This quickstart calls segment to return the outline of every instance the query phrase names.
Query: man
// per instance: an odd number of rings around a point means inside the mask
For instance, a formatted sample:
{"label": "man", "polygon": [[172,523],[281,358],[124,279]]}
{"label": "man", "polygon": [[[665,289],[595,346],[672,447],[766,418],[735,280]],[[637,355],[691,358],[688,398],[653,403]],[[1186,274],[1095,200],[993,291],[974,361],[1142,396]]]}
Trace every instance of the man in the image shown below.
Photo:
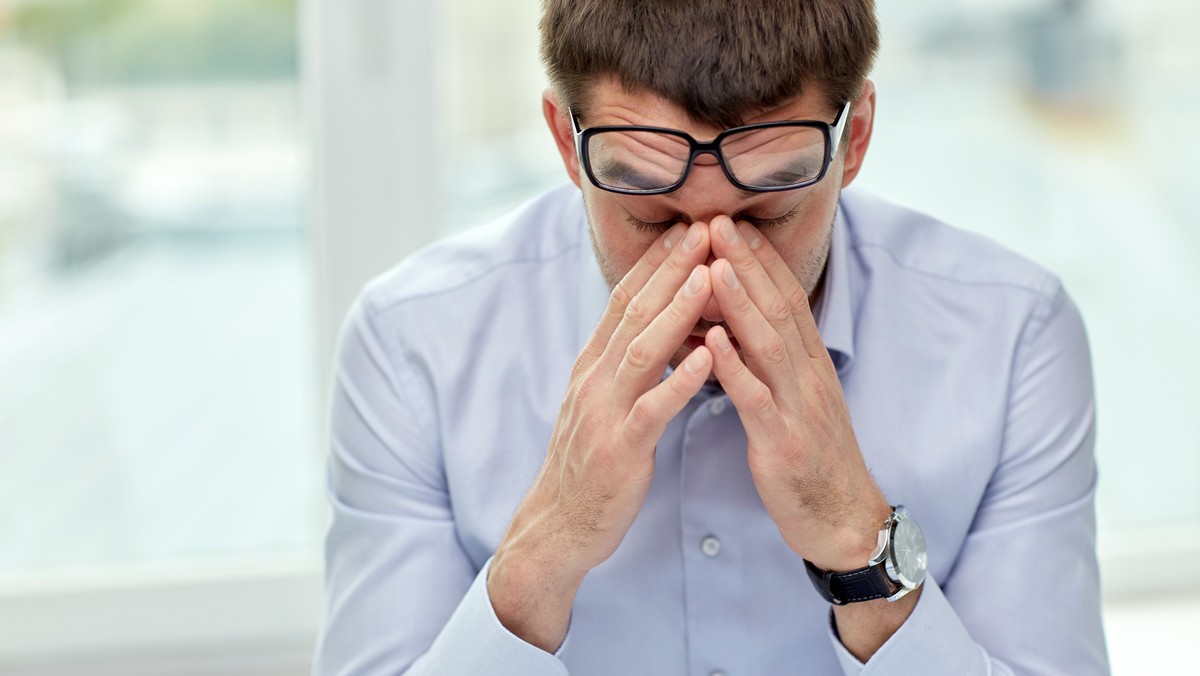
{"label": "man", "polygon": [[500,222],[419,252],[369,286],[351,314],[342,338],[334,397],[330,482],[334,519],[328,539],[328,606],[316,671],[322,674],[1106,674],[1094,546],[1094,424],[1089,356],[1080,316],[1052,275],[986,241],[852,190],[871,138],[876,94],[867,77],[879,42],[871,0],[661,2],[547,0],[541,45],[552,85],[543,102],[546,119],[573,185],[540,196]]}

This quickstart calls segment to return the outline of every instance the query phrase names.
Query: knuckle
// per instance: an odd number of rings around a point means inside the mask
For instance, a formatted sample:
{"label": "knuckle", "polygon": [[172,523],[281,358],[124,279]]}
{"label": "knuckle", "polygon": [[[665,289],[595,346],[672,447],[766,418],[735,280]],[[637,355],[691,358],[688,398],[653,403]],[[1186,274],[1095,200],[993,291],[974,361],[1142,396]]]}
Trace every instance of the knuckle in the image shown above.
{"label": "knuckle", "polygon": [[575,382],[579,382],[589,370],[589,360],[584,359],[585,354],[581,356],[575,363],[572,369],[571,376],[571,381]]}
{"label": "knuckle", "polygon": [[754,410],[765,410],[769,408],[772,402],[772,395],[769,387],[759,381],[752,388],[748,395],[747,402],[750,407]]}
{"label": "knuckle", "polygon": [[625,360],[628,366],[639,371],[648,369],[652,366],[653,356],[650,350],[646,344],[646,339],[640,336],[631,342],[626,352]]}
{"label": "knuckle", "polygon": [[645,326],[652,318],[652,312],[644,296],[639,293],[632,298],[628,303],[625,310],[625,318],[635,326]]}
{"label": "knuckle", "polygon": [[576,399],[587,399],[601,386],[600,379],[594,370],[581,372],[581,376],[578,380],[574,392]]}
{"label": "knuckle", "polygon": [[574,378],[593,366],[598,359],[600,359],[608,348],[611,336],[602,336],[598,334],[594,334],[589,340],[575,360],[572,369],[572,377]]}
{"label": "knuckle", "polygon": [[766,340],[763,346],[763,357],[766,362],[773,366],[778,366],[784,364],[787,360],[787,354],[786,347],[782,338],[776,333],[772,333]]}
{"label": "knuckle", "polygon": [[627,279],[623,279],[615,286],[610,294],[610,305],[624,310],[632,302],[634,295],[628,287],[629,283]]}
{"label": "knuckle", "polygon": [[801,311],[809,311],[809,301],[808,296],[800,285],[797,285],[794,290],[790,295],[789,301],[791,308],[798,312]]}
{"label": "knuckle", "polygon": [[764,314],[773,325],[781,325],[791,321],[791,308],[785,300],[780,295],[773,295],[772,299],[767,302],[767,306],[764,310]]}
{"label": "knuckle", "polygon": [[636,434],[640,436],[644,431],[653,427],[657,420],[658,414],[651,402],[644,396],[636,400],[630,411],[629,418],[629,422]]}

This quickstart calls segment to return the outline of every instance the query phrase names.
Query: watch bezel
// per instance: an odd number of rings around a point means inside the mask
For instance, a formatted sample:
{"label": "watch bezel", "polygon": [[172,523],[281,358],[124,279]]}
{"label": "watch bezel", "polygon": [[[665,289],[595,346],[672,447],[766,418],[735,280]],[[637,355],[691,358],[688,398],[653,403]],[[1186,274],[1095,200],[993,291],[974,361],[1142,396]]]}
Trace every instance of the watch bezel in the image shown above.
{"label": "watch bezel", "polygon": [[883,571],[889,582],[897,588],[896,592],[887,598],[889,602],[897,600],[921,586],[927,573],[927,566],[921,572],[920,579],[912,580],[901,571],[895,549],[895,533],[901,522],[907,521],[921,533],[923,538],[923,532],[919,525],[903,505],[896,505],[884,526],[879,532],[876,547],[868,564],[870,566],[882,566]]}

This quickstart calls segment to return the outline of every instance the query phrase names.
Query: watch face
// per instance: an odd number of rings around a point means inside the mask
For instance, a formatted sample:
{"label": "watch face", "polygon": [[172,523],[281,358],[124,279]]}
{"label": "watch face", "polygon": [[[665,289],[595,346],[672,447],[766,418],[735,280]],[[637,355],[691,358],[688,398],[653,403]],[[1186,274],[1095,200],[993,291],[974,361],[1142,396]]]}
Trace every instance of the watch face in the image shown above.
{"label": "watch face", "polygon": [[899,577],[902,585],[907,588],[913,588],[922,582],[926,573],[927,561],[926,542],[922,531],[916,521],[911,518],[903,518],[897,522],[892,537],[892,548],[895,570]]}

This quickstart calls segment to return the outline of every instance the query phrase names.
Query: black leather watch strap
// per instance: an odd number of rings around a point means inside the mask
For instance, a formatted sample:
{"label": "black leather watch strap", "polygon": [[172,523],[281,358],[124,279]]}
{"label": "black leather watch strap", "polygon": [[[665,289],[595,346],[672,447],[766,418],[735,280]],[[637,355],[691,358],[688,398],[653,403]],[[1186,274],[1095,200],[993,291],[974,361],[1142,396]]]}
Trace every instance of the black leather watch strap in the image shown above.
{"label": "black leather watch strap", "polygon": [[821,570],[805,559],[805,566],[809,576],[817,590],[825,600],[836,605],[841,605],[889,597],[893,592],[888,582],[882,565],[870,566],[842,573]]}

